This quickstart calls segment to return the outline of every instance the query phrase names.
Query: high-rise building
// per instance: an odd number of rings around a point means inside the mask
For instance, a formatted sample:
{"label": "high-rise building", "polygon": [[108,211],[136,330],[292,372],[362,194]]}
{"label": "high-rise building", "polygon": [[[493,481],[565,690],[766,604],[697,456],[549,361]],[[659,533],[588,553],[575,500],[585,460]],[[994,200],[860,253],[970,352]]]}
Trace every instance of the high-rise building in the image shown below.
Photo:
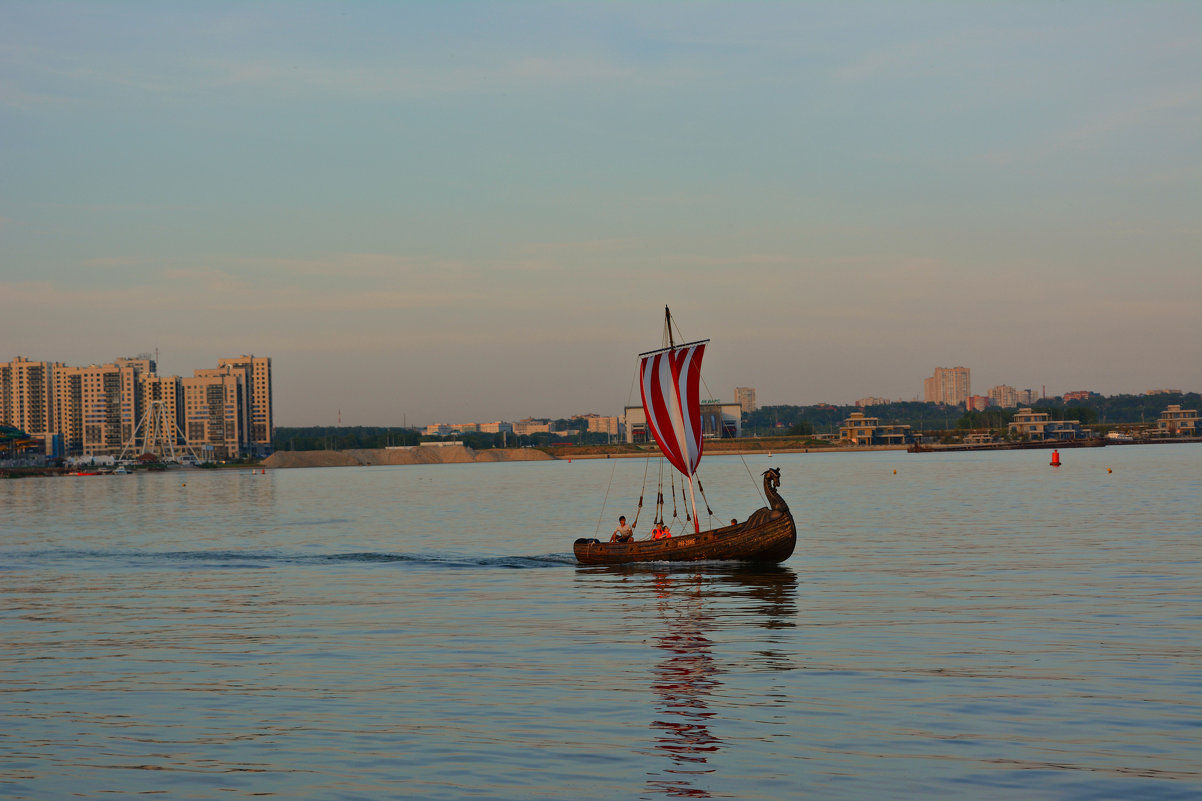
{"label": "high-rise building", "polygon": [[936,367],[933,376],[924,380],[924,400],[929,403],[936,403],[946,405],[965,405],[971,393],[970,382],[970,369],[966,367],[958,367],[948,368]]}
{"label": "high-rise building", "polygon": [[736,387],[734,391],[734,402],[740,405],[743,414],[754,412],[757,409],[756,400],[756,390],[752,387]]}
{"label": "high-rise building", "polygon": [[219,368],[195,370],[192,378],[181,378],[184,419],[183,430],[188,446],[196,450],[204,460],[233,458],[243,452],[246,428],[246,411],[244,373],[242,369]]}
{"label": "high-rise building", "polygon": [[988,391],[988,396],[995,405],[1002,408],[1013,408],[1018,406],[1018,393],[1016,389],[1007,385],[999,385],[992,388]]}
{"label": "high-rise building", "polygon": [[248,440],[251,450],[262,456],[270,453],[274,431],[272,377],[271,358],[244,355],[236,358],[218,359],[218,367],[238,368],[244,370],[244,380],[249,407],[247,412],[249,420]]}
{"label": "high-rise building", "polygon": [[33,361],[16,356],[11,362],[0,363],[0,423],[15,427],[35,438],[48,438],[54,429],[50,397],[53,365],[49,362]]}
{"label": "high-rise building", "polygon": [[[193,379],[157,376],[155,360],[147,353],[136,357],[119,358],[108,364],[73,367],[60,363],[36,362],[20,357],[0,364],[0,423],[11,425],[45,441],[48,454],[57,438],[66,454],[118,455],[132,443],[152,404],[156,404],[156,423],[177,445],[181,429],[189,443],[205,449],[214,457],[226,458],[247,453],[264,454],[270,452],[272,431],[271,358],[247,356],[220,360],[218,368],[195,371]],[[190,391],[185,399],[185,381]]]}

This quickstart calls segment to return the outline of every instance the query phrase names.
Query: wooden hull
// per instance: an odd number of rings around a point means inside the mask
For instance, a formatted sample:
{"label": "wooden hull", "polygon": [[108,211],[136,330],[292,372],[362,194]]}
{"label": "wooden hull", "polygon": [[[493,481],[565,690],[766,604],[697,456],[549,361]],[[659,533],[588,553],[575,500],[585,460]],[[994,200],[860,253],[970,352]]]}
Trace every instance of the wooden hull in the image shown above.
{"label": "wooden hull", "polygon": [[706,560],[732,560],[776,563],[785,561],[793,554],[796,541],[796,527],[789,511],[764,508],[756,512],[745,523],[658,540],[640,540],[624,543],[612,543],[583,538],[574,541],[574,554],[581,564],[620,564],[644,562],[682,562]]}

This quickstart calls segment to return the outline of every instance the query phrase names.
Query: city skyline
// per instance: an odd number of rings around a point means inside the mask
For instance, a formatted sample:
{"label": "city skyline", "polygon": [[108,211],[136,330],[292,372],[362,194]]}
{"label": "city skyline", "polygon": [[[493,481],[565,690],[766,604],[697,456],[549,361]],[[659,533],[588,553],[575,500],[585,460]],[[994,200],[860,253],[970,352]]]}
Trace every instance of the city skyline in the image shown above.
{"label": "city skyline", "polygon": [[255,4],[8,4],[0,9],[0,303],[0,357],[101,364],[120,354],[159,349],[161,373],[182,373],[232,352],[272,353],[278,424],[416,425],[445,420],[492,420],[618,410],[632,401],[636,354],[658,346],[665,302],[689,339],[709,338],[704,376],[712,396],[726,401],[733,386],[756,387],[758,406],[923,397],[922,379],[937,365],[970,366],[974,385],[1137,394],[1158,386],[1202,387],[1202,89],[1202,7],[1185,3],[933,4]]}

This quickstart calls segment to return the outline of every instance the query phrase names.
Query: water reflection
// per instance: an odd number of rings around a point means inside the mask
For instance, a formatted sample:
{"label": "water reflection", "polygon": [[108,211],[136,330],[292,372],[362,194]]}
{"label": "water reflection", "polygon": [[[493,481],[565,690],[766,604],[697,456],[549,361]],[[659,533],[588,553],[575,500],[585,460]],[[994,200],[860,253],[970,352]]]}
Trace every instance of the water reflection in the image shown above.
{"label": "water reflection", "polygon": [[[668,762],[665,768],[648,776],[647,790],[674,797],[711,798],[705,777],[715,773],[714,757],[727,744],[720,733],[721,723],[710,703],[722,692],[724,668],[720,645],[709,634],[724,626],[754,624],[768,631],[754,657],[758,667],[781,671],[793,668],[789,652],[774,647],[781,639],[781,630],[795,626],[797,576],[790,568],[778,566],[756,567],[672,567],[657,565],[603,569],[626,578],[645,578],[637,585],[651,592],[661,631],[653,638],[660,657],[652,668],[650,686],[656,698],[650,725],[655,752]],[[746,668],[742,661],[731,668]]]}

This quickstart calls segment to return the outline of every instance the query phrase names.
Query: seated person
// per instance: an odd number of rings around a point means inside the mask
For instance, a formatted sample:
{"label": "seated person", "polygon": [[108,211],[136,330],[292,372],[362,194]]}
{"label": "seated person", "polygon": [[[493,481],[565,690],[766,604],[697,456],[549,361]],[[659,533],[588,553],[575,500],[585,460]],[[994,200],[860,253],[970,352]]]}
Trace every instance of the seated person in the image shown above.
{"label": "seated person", "polygon": [[632,526],[627,525],[625,516],[620,516],[618,522],[618,526],[611,536],[610,542],[628,542],[632,540],[634,532]]}
{"label": "seated person", "polygon": [[652,533],[653,539],[658,540],[664,538],[669,538],[672,536],[670,530],[666,524],[659,522],[654,526]]}

